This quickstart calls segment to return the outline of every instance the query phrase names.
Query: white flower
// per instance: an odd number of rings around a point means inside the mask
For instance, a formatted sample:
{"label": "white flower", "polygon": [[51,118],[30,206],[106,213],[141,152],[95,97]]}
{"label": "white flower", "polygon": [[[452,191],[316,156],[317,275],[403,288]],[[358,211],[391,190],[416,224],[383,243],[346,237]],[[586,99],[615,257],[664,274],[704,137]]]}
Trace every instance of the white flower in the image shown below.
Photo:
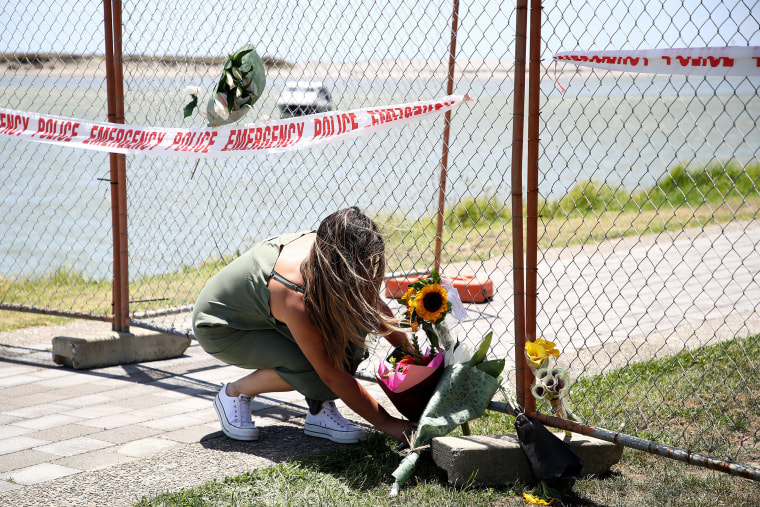
{"label": "white flower", "polygon": [[225,121],[229,116],[229,112],[228,107],[227,100],[225,95],[221,93],[217,93],[214,100],[214,111],[217,116]]}
{"label": "white flower", "polygon": [[460,343],[451,349],[444,350],[444,365],[448,366],[452,364],[463,363],[469,361],[472,357],[472,353],[464,343]]}
{"label": "white flower", "polygon": [[199,93],[199,88],[196,86],[187,86],[184,91],[185,94],[192,96],[197,96]]}

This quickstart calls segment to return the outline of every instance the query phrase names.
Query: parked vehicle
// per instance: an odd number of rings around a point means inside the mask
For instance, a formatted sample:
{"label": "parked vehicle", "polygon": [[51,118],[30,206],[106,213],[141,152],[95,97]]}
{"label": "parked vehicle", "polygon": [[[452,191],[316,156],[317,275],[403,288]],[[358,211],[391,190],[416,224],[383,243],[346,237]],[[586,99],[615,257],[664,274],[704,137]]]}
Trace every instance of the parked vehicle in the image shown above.
{"label": "parked vehicle", "polygon": [[277,102],[278,109],[282,118],[314,114],[336,110],[335,105],[322,82],[314,81],[304,81],[294,82],[287,82],[285,89],[280,96]]}

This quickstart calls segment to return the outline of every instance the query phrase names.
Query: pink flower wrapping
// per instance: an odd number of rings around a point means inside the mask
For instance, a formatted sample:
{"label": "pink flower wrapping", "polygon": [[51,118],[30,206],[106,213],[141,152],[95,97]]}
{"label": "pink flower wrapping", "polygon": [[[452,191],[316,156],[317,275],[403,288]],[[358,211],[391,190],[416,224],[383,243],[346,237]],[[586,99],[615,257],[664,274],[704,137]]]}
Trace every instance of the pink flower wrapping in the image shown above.
{"label": "pink flower wrapping", "polygon": [[378,382],[388,398],[398,410],[402,414],[410,420],[414,421],[418,420],[434,391],[438,381],[443,371],[443,354],[439,353],[426,365],[402,364],[397,364],[395,370],[390,370],[383,362],[378,367]]}

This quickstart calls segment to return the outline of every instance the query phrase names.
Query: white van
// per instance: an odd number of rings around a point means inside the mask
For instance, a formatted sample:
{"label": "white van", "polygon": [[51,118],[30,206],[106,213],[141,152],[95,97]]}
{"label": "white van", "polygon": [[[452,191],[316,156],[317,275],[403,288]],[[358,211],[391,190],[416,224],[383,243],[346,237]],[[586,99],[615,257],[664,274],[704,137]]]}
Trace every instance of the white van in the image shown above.
{"label": "white van", "polygon": [[280,96],[277,102],[278,109],[282,118],[321,113],[335,110],[336,108],[327,90],[324,86],[322,82],[316,81],[287,82],[285,89]]}

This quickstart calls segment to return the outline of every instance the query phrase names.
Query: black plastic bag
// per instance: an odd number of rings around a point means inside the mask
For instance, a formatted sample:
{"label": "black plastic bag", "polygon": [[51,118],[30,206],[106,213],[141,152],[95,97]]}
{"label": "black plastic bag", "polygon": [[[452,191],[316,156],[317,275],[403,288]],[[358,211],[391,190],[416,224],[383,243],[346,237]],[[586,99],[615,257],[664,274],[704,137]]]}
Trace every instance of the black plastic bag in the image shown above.
{"label": "black plastic bag", "polygon": [[571,480],[578,478],[584,463],[583,459],[575,453],[569,445],[545,428],[541,422],[521,412],[517,415],[515,426],[519,442],[529,464],[534,477],[535,481],[563,479]]}

